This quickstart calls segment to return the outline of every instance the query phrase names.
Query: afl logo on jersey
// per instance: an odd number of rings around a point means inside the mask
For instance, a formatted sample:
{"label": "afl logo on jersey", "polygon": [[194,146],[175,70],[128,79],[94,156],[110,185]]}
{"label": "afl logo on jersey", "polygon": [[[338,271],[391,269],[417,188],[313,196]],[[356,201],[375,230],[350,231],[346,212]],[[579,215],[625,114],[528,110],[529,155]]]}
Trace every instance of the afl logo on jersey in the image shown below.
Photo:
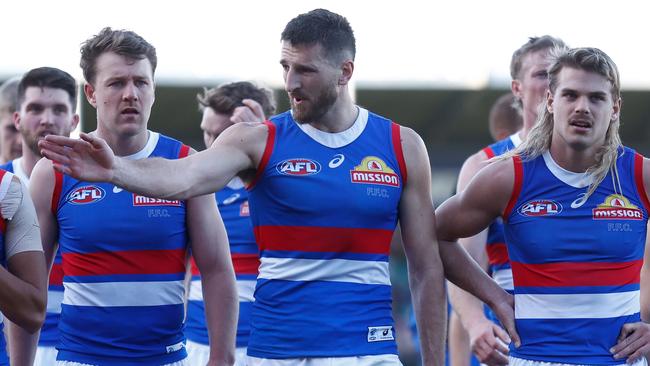
{"label": "afl logo on jersey", "polygon": [[101,188],[97,186],[85,186],[78,188],[70,193],[67,198],[67,201],[73,204],[88,204],[100,201],[106,196],[105,191]]}
{"label": "afl logo on jersey", "polygon": [[544,216],[550,216],[558,214],[562,211],[562,206],[560,203],[550,200],[546,200],[542,199],[540,200],[536,200],[530,201],[522,205],[518,210],[521,215],[533,217]]}
{"label": "afl logo on jersey", "polygon": [[364,158],[360,164],[350,171],[351,179],[352,183],[372,184],[399,187],[400,185],[399,177],[384,161],[377,157],[370,156]]}
{"label": "afl logo on jersey", "polygon": [[607,197],[604,202],[592,210],[594,220],[643,220],[643,213],[638,207],[630,203],[628,199],[622,195],[614,194]]}
{"label": "afl logo on jersey", "polygon": [[276,168],[278,172],[284,175],[297,176],[306,176],[318,174],[321,170],[321,165],[317,162],[313,160],[309,159],[301,158],[296,158],[292,159],[288,159],[281,162],[276,165]]}

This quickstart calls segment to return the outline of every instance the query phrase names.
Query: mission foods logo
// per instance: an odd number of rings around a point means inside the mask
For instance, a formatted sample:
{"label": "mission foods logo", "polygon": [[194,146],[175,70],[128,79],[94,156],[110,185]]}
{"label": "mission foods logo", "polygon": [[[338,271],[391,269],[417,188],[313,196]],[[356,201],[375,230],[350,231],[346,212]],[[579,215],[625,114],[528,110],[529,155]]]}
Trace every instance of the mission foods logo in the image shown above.
{"label": "mission foods logo", "polygon": [[73,204],[88,204],[100,201],[106,196],[105,191],[101,188],[97,186],[92,185],[90,186],[85,186],[78,188],[70,193],[67,197],[67,201]]}
{"label": "mission foods logo", "polygon": [[614,194],[607,197],[604,202],[592,210],[593,215],[593,219],[598,220],[642,220],[643,216],[642,211],[637,207],[629,202],[627,198],[622,195]]}
{"label": "mission foods logo", "polygon": [[398,175],[382,160],[374,156],[370,156],[363,159],[361,163],[352,170],[350,172],[352,183],[372,184],[383,185],[395,187],[399,187],[400,185]]}
{"label": "mission foods logo", "polygon": [[314,175],[319,173],[321,169],[321,165],[316,161],[310,159],[302,158],[294,158],[292,159],[288,159],[281,162],[276,165],[276,168],[278,172],[284,175],[297,176],[305,176]]}
{"label": "mission foods logo", "polygon": [[539,199],[527,202],[521,206],[518,211],[522,215],[531,217],[550,216],[558,214],[562,211],[562,205],[559,203],[552,200]]}
{"label": "mission foods logo", "polygon": [[177,206],[181,206],[181,202],[178,200],[168,200],[155,198],[151,198],[137,194],[133,194],[133,206]]}

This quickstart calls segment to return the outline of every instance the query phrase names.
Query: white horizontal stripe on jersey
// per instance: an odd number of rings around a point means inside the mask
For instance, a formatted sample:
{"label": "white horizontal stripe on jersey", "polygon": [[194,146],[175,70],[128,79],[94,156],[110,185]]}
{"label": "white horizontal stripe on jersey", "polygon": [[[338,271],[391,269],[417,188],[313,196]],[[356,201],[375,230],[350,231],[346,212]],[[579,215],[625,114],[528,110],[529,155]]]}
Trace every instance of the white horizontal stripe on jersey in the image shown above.
{"label": "white horizontal stripe on jersey", "polygon": [[67,305],[84,306],[152,306],[184,304],[184,293],[183,280],[180,281],[148,282],[114,282],[92,283],[82,283],[64,282],[65,291],[62,303]]}
{"label": "white horizontal stripe on jersey", "polygon": [[514,288],[512,273],[511,267],[503,269],[497,270],[493,272],[492,277],[498,285],[502,288],[506,290],[513,290]]}
{"label": "white horizontal stripe on jersey", "polygon": [[520,319],[570,319],[593,318],[611,318],[635,314],[640,311],[640,301],[639,290],[626,292],[595,294],[515,294],[515,318]]}
{"label": "white horizontal stripe on jersey", "polygon": [[[239,302],[254,302],[254,296],[253,296],[256,284],[256,280],[236,280]],[[188,300],[193,301],[204,301],[201,284],[201,280],[197,279],[190,282],[190,286]]]}
{"label": "white horizontal stripe on jersey", "polygon": [[262,257],[258,278],[261,279],[269,279],[299,281],[332,281],[365,284],[386,285],[390,285],[389,270],[389,266],[388,262],[378,261],[367,261],[340,259],[319,260],[315,259],[282,258]]}
{"label": "white horizontal stripe on jersey", "polygon": [[46,313],[61,313],[61,303],[63,299],[63,291],[54,291],[48,290],[47,295],[47,304]]}

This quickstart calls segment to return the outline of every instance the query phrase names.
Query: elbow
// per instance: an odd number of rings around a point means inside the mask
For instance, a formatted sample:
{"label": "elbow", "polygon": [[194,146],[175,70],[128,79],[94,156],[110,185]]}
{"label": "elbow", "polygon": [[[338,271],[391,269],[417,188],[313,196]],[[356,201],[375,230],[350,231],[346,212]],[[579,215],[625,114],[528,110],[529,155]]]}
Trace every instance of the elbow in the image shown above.
{"label": "elbow", "polygon": [[30,301],[31,305],[24,307],[21,321],[15,322],[26,331],[32,334],[40,330],[45,320],[47,303],[47,299],[46,294],[34,295]]}

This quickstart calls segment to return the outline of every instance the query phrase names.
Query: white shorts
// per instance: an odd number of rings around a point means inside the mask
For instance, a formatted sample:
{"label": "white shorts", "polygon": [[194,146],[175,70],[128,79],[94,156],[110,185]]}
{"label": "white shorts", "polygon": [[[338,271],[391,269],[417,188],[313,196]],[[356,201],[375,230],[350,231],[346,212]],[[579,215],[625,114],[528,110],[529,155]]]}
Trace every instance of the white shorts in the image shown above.
{"label": "white shorts", "polygon": [[285,359],[265,359],[248,356],[248,362],[247,366],[402,366],[398,356],[393,354],[387,354],[383,355],[362,356],[344,357],[303,358]]}
{"label": "white shorts", "polygon": [[[588,365],[582,365],[559,363],[541,361],[527,360],[510,356],[509,359],[509,366],[590,366]],[[647,366],[646,360],[643,356],[641,359],[631,364],[624,363],[626,362],[621,359],[621,363],[614,366]]]}
{"label": "white shorts", "polygon": [[56,359],[58,352],[54,346],[48,347],[38,346],[35,355],[34,366],[55,366],[57,363]]}
{"label": "white shorts", "polygon": [[[186,360],[188,365],[206,365],[209,359],[210,350],[208,345],[198,343],[187,340],[186,344],[186,348],[188,355]],[[241,347],[236,349],[235,356],[235,361],[234,366],[247,366],[246,361],[246,347]]]}
{"label": "white shorts", "polygon": [[[57,361],[57,366],[95,366],[95,365],[79,363],[75,362],[67,361]],[[186,359],[179,361],[173,363],[162,365],[160,366],[190,366],[190,364],[186,362]],[[37,366],[36,362],[34,365]]]}

